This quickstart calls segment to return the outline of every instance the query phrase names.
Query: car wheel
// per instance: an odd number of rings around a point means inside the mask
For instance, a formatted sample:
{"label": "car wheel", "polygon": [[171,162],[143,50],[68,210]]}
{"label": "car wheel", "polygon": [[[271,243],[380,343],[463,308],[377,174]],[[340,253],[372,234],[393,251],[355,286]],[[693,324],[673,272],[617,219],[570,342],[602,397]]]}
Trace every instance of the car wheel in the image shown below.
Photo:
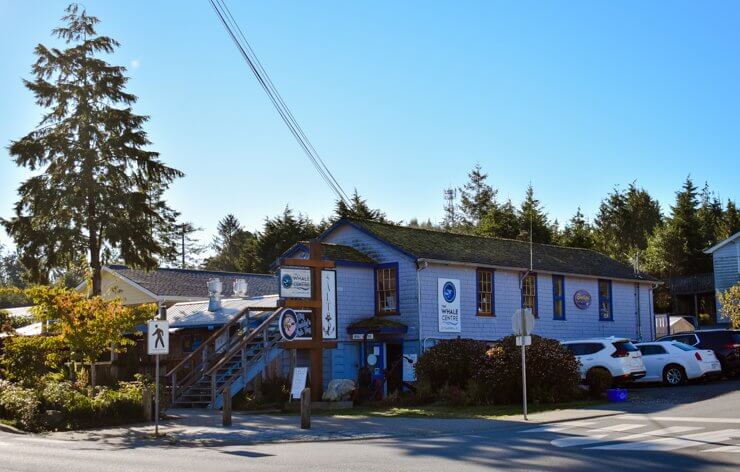
{"label": "car wheel", "polygon": [[686,380],[686,375],[682,367],[678,365],[672,364],[674,365],[669,365],[664,369],[663,376],[663,380],[665,385],[672,386],[677,386],[683,384]]}

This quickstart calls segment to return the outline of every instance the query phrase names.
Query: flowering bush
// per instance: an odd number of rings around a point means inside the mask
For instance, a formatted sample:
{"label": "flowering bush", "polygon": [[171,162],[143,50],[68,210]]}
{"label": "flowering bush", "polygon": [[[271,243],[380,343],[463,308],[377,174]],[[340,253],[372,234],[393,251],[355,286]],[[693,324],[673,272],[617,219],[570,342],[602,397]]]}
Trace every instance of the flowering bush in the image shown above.
{"label": "flowering bush", "polygon": [[40,425],[40,403],[34,391],[30,389],[15,385],[5,380],[0,380],[0,417],[13,420],[23,429],[32,430],[36,430]]}
{"label": "flowering bush", "polygon": [[484,359],[487,346],[484,342],[468,339],[453,339],[442,341],[426,351],[419,358],[415,370],[418,382],[425,384],[435,390],[439,390],[446,386],[464,389],[477,371],[479,365]]}

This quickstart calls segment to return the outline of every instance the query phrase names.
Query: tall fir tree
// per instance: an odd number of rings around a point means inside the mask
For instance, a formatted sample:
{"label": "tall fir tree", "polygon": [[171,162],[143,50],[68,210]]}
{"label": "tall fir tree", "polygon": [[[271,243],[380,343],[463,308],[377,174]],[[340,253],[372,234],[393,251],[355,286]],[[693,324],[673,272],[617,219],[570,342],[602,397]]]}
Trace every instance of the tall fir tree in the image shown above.
{"label": "tall fir tree", "polygon": [[110,37],[97,35],[95,29],[99,20],[72,3],[63,19],[65,25],[52,32],[69,46],[65,49],[49,48],[40,44],[35,49],[37,60],[33,66],[34,81],[23,81],[45,111],[39,127],[9,146],[9,150],[18,165],[37,172],[19,187],[19,200],[15,206],[15,217],[1,221],[20,249],[22,262],[35,282],[48,282],[50,270],[72,263],[82,253],[86,253],[92,277],[91,292],[96,295],[101,293],[102,254],[107,250],[115,251],[126,264],[152,269],[171,243],[165,239],[176,215],[162,199],[162,194],[172,181],[184,174],[160,162],[157,152],[145,150],[150,143],[142,127],[149,117],[134,114],[131,108],[137,98],[124,90],[128,80],[124,67],[110,65],[98,56],[112,54],[120,44]]}
{"label": "tall fir tree", "polygon": [[496,204],[496,198],[497,190],[493,189],[487,182],[488,174],[484,173],[480,164],[476,164],[472,170],[468,173],[468,182],[460,189],[460,209],[463,228],[469,231],[474,232],[484,218]]}
{"label": "tall fir tree", "polygon": [[579,206],[577,211],[565,227],[559,241],[561,245],[569,247],[588,249],[593,249],[595,245],[593,228],[586,220]]}
{"label": "tall fir tree", "polygon": [[320,235],[317,227],[307,216],[300,214],[295,215],[287,205],[282,214],[273,218],[266,219],[262,230],[258,234],[254,244],[249,245],[246,251],[242,252],[241,256],[244,261],[241,265],[252,272],[265,273],[269,272],[271,264],[275,262],[282,254],[299,241],[307,241]]}
{"label": "tall fir tree", "polygon": [[737,209],[735,202],[728,199],[724,213],[719,234],[719,239],[722,240],[727,238],[735,234],[740,231],[740,214]]}
{"label": "tall fir tree", "polygon": [[244,271],[249,269],[249,263],[245,268],[245,260],[243,256],[243,252],[248,249],[253,242],[255,237],[252,233],[244,229],[238,219],[232,214],[228,214],[218,222],[217,229],[217,234],[214,236],[211,247],[215,254],[205,260],[203,267],[208,270],[231,271],[231,272]]}
{"label": "tall fir tree", "polygon": [[553,240],[553,234],[552,227],[548,219],[547,215],[542,208],[540,201],[534,197],[534,191],[533,186],[529,184],[526,191],[524,199],[517,214],[520,232],[519,239],[525,240],[529,240],[531,231],[531,240],[536,243],[552,244]]}
{"label": "tall fir tree", "polygon": [[[510,199],[499,205],[493,206],[484,217],[475,234],[483,236],[512,239],[518,238],[521,233],[520,221],[517,215],[517,211]],[[526,228],[528,232],[529,225]]]}
{"label": "tall fir tree", "polygon": [[349,205],[341,199],[337,200],[335,206],[335,220],[346,218],[386,222],[386,217],[385,213],[378,209],[371,209],[368,205],[365,199],[361,197],[355,188],[353,194],[350,200]]}
{"label": "tall fir tree", "polygon": [[711,270],[711,259],[703,253],[705,243],[700,222],[698,209],[699,205],[697,189],[689,175],[685,180],[681,190],[677,192],[675,204],[671,208],[672,212],[670,222],[685,243],[685,258],[680,271],[682,275],[705,272]]}
{"label": "tall fir tree", "polygon": [[700,201],[697,213],[702,241],[702,243],[705,248],[712,246],[718,241],[722,230],[723,214],[723,210],[721,202],[713,192],[711,192],[706,182],[699,196]]}

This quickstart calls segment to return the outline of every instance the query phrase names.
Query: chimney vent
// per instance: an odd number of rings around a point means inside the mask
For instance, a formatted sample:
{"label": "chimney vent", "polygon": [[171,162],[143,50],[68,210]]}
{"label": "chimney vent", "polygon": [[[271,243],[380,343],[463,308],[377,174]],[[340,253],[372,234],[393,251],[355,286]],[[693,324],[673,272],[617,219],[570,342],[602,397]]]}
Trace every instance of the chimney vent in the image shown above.
{"label": "chimney vent", "polygon": [[208,279],[207,285],[209,294],[209,298],[208,311],[213,312],[217,311],[221,309],[221,301],[222,283],[219,278]]}

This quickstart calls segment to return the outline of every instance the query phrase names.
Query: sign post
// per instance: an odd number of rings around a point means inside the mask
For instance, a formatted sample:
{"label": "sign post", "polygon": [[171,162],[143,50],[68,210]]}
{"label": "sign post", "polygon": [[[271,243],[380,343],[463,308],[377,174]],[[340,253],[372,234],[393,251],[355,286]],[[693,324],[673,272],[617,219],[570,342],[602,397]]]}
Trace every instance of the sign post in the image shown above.
{"label": "sign post", "polygon": [[523,418],[527,421],[527,396],[526,373],[526,346],[531,344],[531,338],[530,334],[534,327],[534,318],[530,308],[526,309],[517,309],[512,318],[512,327],[515,335],[517,336],[516,343],[521,346],[522,382]]}
{"label": "sign post", "polygon": [[148,322],[147,339],[148,355],[155,355],[155,436],[159,436],[159,417],[160,363],[160,355],[165,355],[169,354],[169,325],[167,321],[159,320],[152,320]]}

